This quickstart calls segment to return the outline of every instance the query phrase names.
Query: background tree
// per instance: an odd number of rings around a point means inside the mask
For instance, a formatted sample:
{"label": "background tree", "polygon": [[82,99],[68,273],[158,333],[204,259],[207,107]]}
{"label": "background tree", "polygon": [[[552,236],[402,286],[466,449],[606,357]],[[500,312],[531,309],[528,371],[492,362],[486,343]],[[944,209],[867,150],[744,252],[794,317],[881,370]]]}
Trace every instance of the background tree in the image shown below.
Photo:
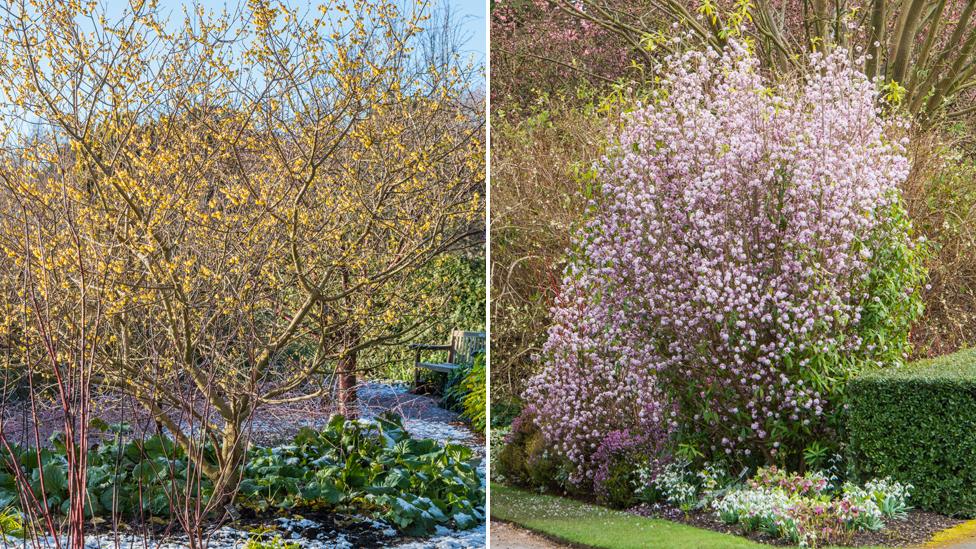
{"label": "background tree", "polygon": [[976,83],[976,23],[973,3],[963,0],[845,0],[834,2],[819,0],[705,0],[701,1],[653,0],[644,3],[624,5],[610,0],[554,1],[565,12],[623,38],[634,46],[635,58],[649,68],[660,61],[652,52],[670,49],[667,30],[673,25],[712,48],[722,49],[730,36],[741,34],[753,43],[766,69],[783,74],[801,69],[806,54],[838,45],[866,55],[861,68],[869,78],[879,77],[888,87],[889,97],[904,105],[912,115],[925,113],[929,122],[935,112],[955,120],[976,111],[969,103],[967,93]]}
{"label": "background tree", "polygon": [[[542,97],[564,93],[572,96],[589,88],[601,89],[633,76],[635,55],[642,50],[639,43],[631,42],[631,36],[619,34],[576,16],[573,12],[562,9],[557,2],[546,0],[501,0],[491,3],[491,20],[492,94],[493,114],[527,108]],[[611,0],[613,6],[633,12],[648,6],[647,1]]]}

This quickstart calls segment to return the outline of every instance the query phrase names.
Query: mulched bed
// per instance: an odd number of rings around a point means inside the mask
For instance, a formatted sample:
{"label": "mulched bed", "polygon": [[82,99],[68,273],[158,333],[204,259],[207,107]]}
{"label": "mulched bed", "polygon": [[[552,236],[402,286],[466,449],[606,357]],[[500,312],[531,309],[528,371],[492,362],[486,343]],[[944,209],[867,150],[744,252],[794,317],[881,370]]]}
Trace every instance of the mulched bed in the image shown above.
{"label": "mulched bed", "polygon": [[[917,546],[929,540],[935,533],[959,524],[964,521],[935,513],[917,510],[909,511],[907,518],[901,521],[887,520],[884,529],[878,532],[860,531],[854,533],[852,539],[843,541],[843,545],[856,547],[881,545],[894,547]],[[725,524],[710,511],[694,511],[687,514],[673,506],[662,504],[637,506],[627,511],[642,516],[666,519],[709,530],[743,536],[760,543],[783,546],[791,545],[785,540],[771,537],[759,532],[743,534],[738,526]]]}
{"label": "mulched bed", "polygon": [[[323,428],[336,411],[336,398],[315,398],[262,406],[256,413],[247,432],[250,442],[267,445],[286,442],[303,427]],[[418,420],[463,426],[457,419],[457,414],[439,407],[439,398],[398,390],[391,385],[366,380],[358,386],[359,412],[362,417],[371,417],[387,410],[395,411],[406,420]],[[126,422],[132,429],[129,438],[144,438],[156,433],[156,425],[145,409],[130,397],[111,393],[93,395],[93,415],[109,424]],[[25,400],[11,400],[0,405],[0,417],[6,437],[11,442],[26,446],[35,444],[35,427],[29,402]],[[63,430],[63,411],[54,399],[39,399],[36,403],[37,435],[42,445],[48,445],[51,434]],[[92,430],[89,441],[94,444],[104,439],[112,439],[116,435]],[[298,390],[283,396],[292,397],[312,392],[316,387]],[[186,426],[180,419],[186,415],[167,408],[176,422]],[[211,411],[210,416],[215,423],[221,424],[220,418]]]}

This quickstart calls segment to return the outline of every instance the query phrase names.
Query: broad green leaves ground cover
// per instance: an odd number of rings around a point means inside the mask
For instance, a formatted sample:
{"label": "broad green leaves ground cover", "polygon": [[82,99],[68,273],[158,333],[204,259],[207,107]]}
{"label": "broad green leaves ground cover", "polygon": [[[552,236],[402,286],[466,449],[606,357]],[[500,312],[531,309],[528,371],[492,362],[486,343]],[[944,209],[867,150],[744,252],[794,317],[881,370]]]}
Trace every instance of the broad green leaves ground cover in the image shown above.
{"label": "broad green leaves ground cover", "polygon": [[[323,430],[302,429],[287,446],[251,448],[248,455],[236,503],[262,513],[299,508],[329,509],[382,519],[408,535],[427,535],[440,525],[467,529],[483,521],[485,495],[471,449],[464,446],[411,438],[398,415],[386,413],[374,420],[351,421],[337,414]],[[89,452],[87,516],[109,516],[114,509],[123,516],[168,516],[178,498],[200,495],[209,496],[213,485],[197,472],[183,450],[170,439],[156,435],[143,440],[121,441],[121,437],[93,447]],[[48,508],[67,511],[67,464],[63,446],[55,438],[50,448],[40,449],[12,447],[17,466],[36,495],[46,494]],[[18,486],[11,462],[5,459],[0,467],[0,508],[19,503]]]}
{"label": "broad green leaves ground cover", "polygon": [[373,422],[355,422],[336,415],[324,431],[302,430],[290,445],[273,448],[257,448],[250,454],[240,491],[245,504],[260,510],[301,506],[329,506],[338,509],[357,510],[388,522],[410,536],[431,533],[437,525],[454,524],[463,530],[483,521],[484,492],[469,448],[455,444],[441,445],[435,441],[411,439],[397,415],[386,413]]}

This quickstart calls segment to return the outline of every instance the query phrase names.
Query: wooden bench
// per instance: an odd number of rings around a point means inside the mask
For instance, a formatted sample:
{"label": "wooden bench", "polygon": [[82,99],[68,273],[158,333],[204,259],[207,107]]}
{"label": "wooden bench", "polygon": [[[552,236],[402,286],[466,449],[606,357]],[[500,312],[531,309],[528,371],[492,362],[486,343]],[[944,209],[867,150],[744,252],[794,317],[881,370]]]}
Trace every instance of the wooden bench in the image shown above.
{"label": "wooden bench", "polygon": [[[414,344],[408,346],[415,351],[415,368],[414,385],[416,389],[420,384],[420,373],[423,368],[435,372],[449,374],[464,365],[473,363],[475,355],[485,350],[485,332],[477,332],[454,330],[451,335],[450,345]],[[447,362],[421,362],[421,353],[425,351],[448,351],[448,357]]]}

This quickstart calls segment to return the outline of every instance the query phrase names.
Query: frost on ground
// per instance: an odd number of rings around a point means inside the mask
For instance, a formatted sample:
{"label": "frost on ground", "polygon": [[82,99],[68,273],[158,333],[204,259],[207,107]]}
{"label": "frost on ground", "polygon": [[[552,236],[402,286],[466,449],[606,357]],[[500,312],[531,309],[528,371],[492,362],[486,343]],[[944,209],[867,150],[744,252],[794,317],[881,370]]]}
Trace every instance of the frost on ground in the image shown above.
{"label": "frost on ground", "polygon": [[[415,540],[396,539],[396,531],[381,523],[375,523],[378,530],[389,539],[367,540],[340,532],[334,532],[328,536],[321,535],[319,539],[310,539],[301,534],[302,529],[290,533],[287,527],[272,533],[260,535],[228,527],[221,528],[209,536],[207,549],[239,549],[245,546],[249,538],[255,537],[269,542],[278,537],[280,546],[285,542],[309,549],[358,549],[364,547],[381,547],[393,549],[464,549],[485,547],[486,529],[484,524],[466,531],[456,531],[438,527],[436,534],[431,538]],[[117,539],[112,533],[88,537],[85,549],[107,549],[111,548],[130,549],[182,549],[188,546],[185,538],[176,538],[165,541],[144,540],[143,536],[131,535],[120,535]],[[48,548],[56,547],[52,539],[42,540],[38,545],[10,539],[7,543],[0,542],[0,547],[9,548],[37,547]],[[319,524],[304,518],[303,522],[304,531],[317,529]],[[278,519],[282,525],[290,519]],[[67,547],[63,540],[60,547]]]}
{"label": "frost on ground", "polygon": [[433,421],[421,419],[405,419],[404,425],[412,436],[416,438],[427,438],[436,440],[443,443],[470,444],[473,437],[471,432],[465,428],[449,424]]}
{"label": "frost on ground", "polygon": [[[382,547],[404,549],[455,549],[482,548],[486,546],[486,528],[484,523],[473,529],[458,531],[438,526],[434,536],[423,539],[405,538],[388,524],[364,517],[328,515],[316,517],[295,515],[291,517],[268,518],[258,523],[222,527],[208,535],[207,549],[242,549],[250,538],[271,542],[277,538],[304,549],[349,549],[365,547]],[[358,388],[362,418],[371,418],[390,408],[403,416],[406,429],[414,438],[430,438],[442,443],[462,444],[471,447],[481,462],[478,469],[483,485],[485,481],[485,443],[461,422],[454,413],[437,407],[436,400],[427,396],[410,394],[404,385],[368,381]],[[284,440],[302,427],[323,428],[332,414],[321,410],[279,410],[271,410],[268,418],[256,418],[252,427],[255,441]],[[146,538],[140,533],[120,532],[117,537],[113,532],[86,537],[86,549],[181,549],[188,546],[186,536],[175,536],[162,539]],[[0,548],[56,548],[54,540],[49,538],[36,544],[13,539],[0,540]],[[63,541],[59,547],[67,547]]]}
{"label": "frost on ground", "polygon": [[486,527],[483,522],[479,527],[464,531],[455,531],[440,527],[438,527],[438,533],[433,537],[428,539],[416,541],[402,542],[398,544],[389,546],[399,549],[422,549],[426,548],[443,549],[459,549],[468,548],[485,547],[486,541]]}

